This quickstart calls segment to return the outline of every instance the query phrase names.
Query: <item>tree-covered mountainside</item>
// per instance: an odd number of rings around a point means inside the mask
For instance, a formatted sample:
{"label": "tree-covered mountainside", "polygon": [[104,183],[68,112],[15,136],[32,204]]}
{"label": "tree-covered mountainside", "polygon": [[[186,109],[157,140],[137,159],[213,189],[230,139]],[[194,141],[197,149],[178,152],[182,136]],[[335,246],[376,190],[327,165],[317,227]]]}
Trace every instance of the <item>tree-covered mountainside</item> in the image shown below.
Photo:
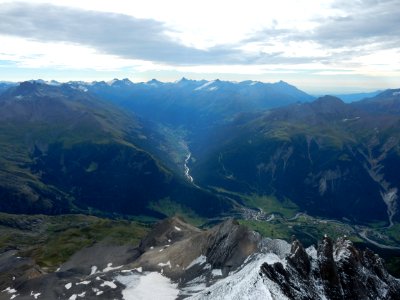
{"label": "tree-covered mountainside", "polygon": [[[271,208],[284,215],[287,210],[360,223],[385,222],[390,225],[399,218],[397,212],[397,196],[400,180],[397,170],[400,163],[399,139],[400,135],[399,90],[387,90],[372,98],[348,104],[335,97],[325,96],[309,103],[312,97],[285,83],[265,84],[257,82],[198,81],[183,79],[174,83],[162,83],[155,80],[145,83],[133,83],[128,80],[89,83],[79,82],[65,83],[34,81],[9,86],[0,96],[1,197],[0,210],[9,212],[48,213],[53,214],[76,211],[129,214],[159,217],[180,212],[194,218],[221,216],[225,212],[242,214],[241,208]],[[286,103],[290,105],[275,107]]]}
{"label": "tree-covered mountainside", "polygon": [[0,97],[0,196],[0,211],[16,213],[39,213],[54,214],[78,211],[146,215],[161,217],[166,214],[158,207],[166,201],[180,208],[201,216],[216,216],[229,209],[229,203],[191,184],[166,166],[154,154],[163,151],[151,151],[160,143],[159,134],[147,127],[131,113],[127,113],[113,105],[70,85],[51,85],[35,82],[25,82],[4,92]]}
{"label": "tree-covered mountainside", "polygon": [[226,126],[216,134],[209,150],[198,155],[192,171],[193,176],[202,184],[245,194],[273,195],[283,202],[288,199],[298,206],[300,210],[316,215],[339,219],[344,218],[357,222],[369,222],[386,220],[390,225],[394,218],[398,219],[397,208],[398,189],[400,185],[400,175],[395,171],[400,165],[400,115],[392,109],[400,103],[400,95],[395,91],[390,91],[389,99],[384,92],[375,99],[352,104],[345,104],[340,99],[328,96],[320,98],[311,103],[297,104],[260,113],[239,116],[234,122]]}

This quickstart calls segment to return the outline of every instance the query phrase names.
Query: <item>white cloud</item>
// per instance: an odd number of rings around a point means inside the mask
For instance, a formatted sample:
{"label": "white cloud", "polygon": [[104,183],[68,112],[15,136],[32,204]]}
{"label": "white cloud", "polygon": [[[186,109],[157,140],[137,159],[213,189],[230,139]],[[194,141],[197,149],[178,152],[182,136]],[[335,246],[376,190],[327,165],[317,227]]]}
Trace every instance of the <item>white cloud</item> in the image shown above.
{"label": "white cloud", "polygon": [[[2,19],[0,41],[0,62],[13,63],[19,68],[90,70],[101,72],[136,72],[153,77],[166,76],[165,72],[177,75],[193,74],[219,77],[223,75],[240,78],[246,76],[261,79],[269,79],[274,73],[282,79],[292,78],[299,83],[306,82],[310,85],[327,84],[336,76],[357,77],[354,81],[337,77],[335,84],[353,84],[371,86],[371,82],[380,78],[388,84],[395,84],[400,77],[400,46],[398,37],[399,21],[393,15],[395,10],[391,9],[396,1],[386,1],[373,5],[365,0],[349,5],[347,1],[339,0],[316,1],[312,0],[291,0],[269,1],[263,0],[207,0],[199,1],[177,0],[148,0],[144,1],[130,0],[24,0],[22,6],[8,0],[0,0],[0,13],[3,7],[27,7],[24,13],[14,10],[13,15]],[[35,14],[29,15],[29,9],[40,3],[46,3],[54,9],[53,15],[44,10],[40,17]],[[83,22],[73,27],[76,14],[90,16],[91,20],[101,20],[91,27]],[[65,6],[65,16],[59,11],[58,6]],[[17,26],[26,26],[30,33]]]}

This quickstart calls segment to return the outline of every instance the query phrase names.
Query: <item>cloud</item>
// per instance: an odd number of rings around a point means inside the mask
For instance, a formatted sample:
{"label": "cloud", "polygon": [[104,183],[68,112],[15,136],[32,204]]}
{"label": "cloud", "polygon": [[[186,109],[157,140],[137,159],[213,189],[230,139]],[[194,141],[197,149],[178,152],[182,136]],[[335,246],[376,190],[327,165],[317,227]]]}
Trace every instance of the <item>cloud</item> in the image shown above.
{"label": "cloud", "polygon": [[124,1],[100,1],[108,4],[99,11],[89,10],[93,7],[100,9],[94,1],[84,1],[61,0],[53,3],[62,3],[66,6],[38,3],[45,0],[6,3],[0,0],[0,60],[13,61],[18,67],[66,69],[119,70],[123,69],[159,72],[257,74],[273,73],[281,69],[285,72],[301,73],[306,70],[320,77],[344,71],[353,74],[369,75],[392,70],[398,79],[400,47],[400,20],[397,13],[397,0],[361,0],[355,1],[335,0],[323,2],[305,1],[281,1],[279,5],[272,5],[266,1],[251,1],[255,6],[241,0],[227,7],[221,4],[210,11],[210,5],[202,5],[194,10],[188,3],[182,11],[180,1],[164,4],[163,9],[153,9],[154,3],[147,4],[146,13],[137,12],[141,7]]}
{"label": "cloud", "polygon": [[139,59],[161,63],[185,65],[202,64],[248,63],[250,59],[240,51],[231,47],[217,46],[204,50],[189,47],[181,44],[168,35],[169,29],[161,22],[150,19],[139,19],[131,16],[120,14],[77,9],[46,4],[18,3],[6,3],[0,5],[0,34],[21,37],[36,41],[47,42],[65,42],[92,47],[101,53],[114,55],[128,59]]}
{"label": "cloud", "polygon": [[390,47],[399,47],[400,43],[400,18],[398,12],[399,1],[395,0],[380,1],[374,0],[350,1],[337,0],[332,7],[341,11],[342,16],[334,17],[319,21],[320,25],[307,37],[303,35],[303,38],[310,38],[325,46],[334,48],[343,47],[365,46],[373,44],[380,49]]}
{"label": "cloud", "polygon": [[185,45],[173,37],[178,34],[169,28],[162,22],[152,19],[142,19],[119,13],[102,12],[48,4],[19,2],[0,4],[0,34],[19,37],[33,41],[46,42],[60,42],[92,48],[101,54],[113,55],[122,59],[146,61],[161,64],[179,66],[220,65],[247,65],[278,64],[295,65],[323,61],[328,62],[337,58],[329,53],[320,54],[320,50],[302,50],[305,41],[320,43],[334,41],[340,33],[333,34],[331,26],[336,26],[336,19],[325,25],[318,26],[314,33],[306,32],[300,32],[292,28],[277,28],[277,21],[273,22],[272,27],[253,32],[244,39],[233,44],[218,45],[207,49],[199,49]]}

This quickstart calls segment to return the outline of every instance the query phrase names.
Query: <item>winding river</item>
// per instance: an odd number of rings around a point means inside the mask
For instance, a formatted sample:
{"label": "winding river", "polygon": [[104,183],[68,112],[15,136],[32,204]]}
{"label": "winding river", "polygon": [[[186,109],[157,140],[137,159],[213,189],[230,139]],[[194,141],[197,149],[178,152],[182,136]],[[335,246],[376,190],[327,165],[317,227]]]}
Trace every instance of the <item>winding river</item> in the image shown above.
{"label": "winding river", "polygon": [[193,178],[190,174],[190,170],[188,166],[188,163],[191,157],[191,153],[190,151],[187,155],[186,160],[185,158],[184,169],[185,175],[188,180],[192,183],[193,183]]}

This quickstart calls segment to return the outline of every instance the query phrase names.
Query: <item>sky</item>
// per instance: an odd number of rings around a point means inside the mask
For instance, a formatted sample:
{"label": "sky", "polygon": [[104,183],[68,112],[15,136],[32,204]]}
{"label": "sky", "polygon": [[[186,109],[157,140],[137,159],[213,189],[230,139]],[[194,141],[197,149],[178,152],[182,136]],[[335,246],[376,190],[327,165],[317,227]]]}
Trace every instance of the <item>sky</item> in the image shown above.
{"label": "sky", "polygon": [[75,80],[109,80],[115,78],[128,78],[134,82],[147,81],[154,78],[163,81],[173,81],[183,77],[194,79],[216,79],[237,81],[252,80],[267,82],[286,81],[310,93],[348,93],[400,87],[400,19],[399,14],[400,0],[273,0],[139,0],[56,0],[25,0],[18,1],[0,0],[0,81],[16,81],[39,79],[64,81]]}

